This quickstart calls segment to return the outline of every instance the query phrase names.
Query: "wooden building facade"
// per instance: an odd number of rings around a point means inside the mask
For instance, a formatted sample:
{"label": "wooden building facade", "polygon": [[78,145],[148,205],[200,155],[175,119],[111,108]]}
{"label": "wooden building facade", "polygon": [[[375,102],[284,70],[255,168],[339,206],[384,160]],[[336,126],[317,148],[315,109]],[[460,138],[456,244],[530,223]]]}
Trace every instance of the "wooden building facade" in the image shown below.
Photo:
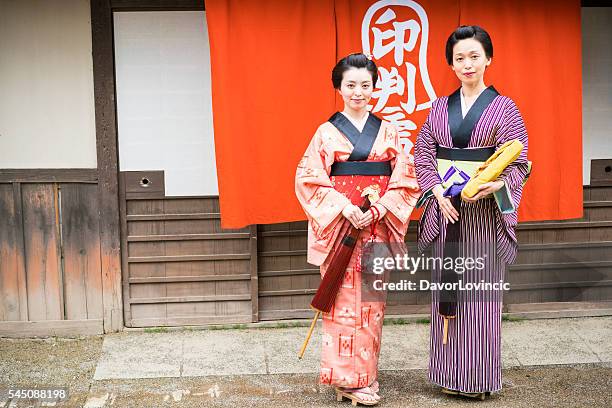
{"label": "wooden building facade", "polygon": [[[237,230],[221,230],[217,196],[166,196],[164,171],[119,171],[113,33],[113,11],[204,10],[203,1],[171,1],[91,0],[91,20],[97,168],[68,169],[0,169],[0,336],[95,334],[118,331],[125,327],[177,326],[251,322],[311,317],[308,304],[319,282],[319,270],[306,262],[306,222],[251,226]],[[513,288],[505,297],[505,310],[518,313],[612,314],[612,148],[608,159],[590,160],[590,183],[584,186],[584,217],[576,220],[522,223],[518,226],[519,257],[506,276]],[[425,314],[429,312],[429,292],[392,293],[388,309],[389,315]],[[408,243],[416,241],[416,228],[412,222],[407,239]]]}

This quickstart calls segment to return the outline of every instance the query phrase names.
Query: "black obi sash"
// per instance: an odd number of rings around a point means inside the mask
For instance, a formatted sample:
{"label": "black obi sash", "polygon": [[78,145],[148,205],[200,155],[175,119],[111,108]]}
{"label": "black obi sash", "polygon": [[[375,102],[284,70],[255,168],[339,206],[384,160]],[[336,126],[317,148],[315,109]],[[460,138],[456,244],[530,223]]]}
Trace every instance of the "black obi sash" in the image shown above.
{"label": "black obi sash", "polygon": [[484,162],[495,153],[495,147],[471,148],[467,149],[455,148],[450,148],[438,145],[436,148],[436,157],[439,159],[443,159],[455,161],[467,161]]}
{"label": "black obi sash", "polygon": [[337,128],[350,141],[354,148],[351,154],[346,162],[334,162],[331,167],[331,171],[330,176],[357,175],[377,175],[390,176],[392,172],[390,161],[366,161],[369,155],[373,146],[381,126],[382,120],[370,113],[362,132],[355,127],[346,116],[337,111],[328,121]]}

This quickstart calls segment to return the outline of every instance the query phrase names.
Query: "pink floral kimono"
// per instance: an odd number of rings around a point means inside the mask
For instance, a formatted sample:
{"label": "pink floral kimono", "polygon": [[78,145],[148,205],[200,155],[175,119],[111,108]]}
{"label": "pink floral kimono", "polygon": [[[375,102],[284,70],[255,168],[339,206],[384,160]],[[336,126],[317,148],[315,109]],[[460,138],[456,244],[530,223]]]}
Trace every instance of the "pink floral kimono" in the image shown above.
{"label": "pink floral kimono", "polygon": [[[347,221],[342,215],[343,208],[350,203],[360,206],[364,202],[360,192],[367,186],[377,185],[381,191],[379,203],[388,209],[387,214],[376,227],[374,236],[370,227],[364,228],[360,234],[331,313],[323,315],[323,328],[320,382],[336,386],[358,388],[369,386],[377,379],[377,372],[385,304],[380,301],[362,301],[360,256],[362,245],[369,240],[377,242],[403,242],[409,219],[420,193],[416,178],[412,155],[407,157],[403,152],[396,129],[370,113],[362,133],[343,115],[337,112],[330,120],[318,128],[297,168],[296,177],[296,194],[308,218],[308,263],[320,265],[322,277],[326,272],[334,250],[338,248],[340,231]],[[347,167],[345,163],[354,160],[356,150],[361,150],[361,160],[357,167]],[[367,171],[363,175],[359,169],[364,162],[372,168],[389,168],[374,175],[378,171]],[[367,137],[371,138],[370,143],[362,143]]]}

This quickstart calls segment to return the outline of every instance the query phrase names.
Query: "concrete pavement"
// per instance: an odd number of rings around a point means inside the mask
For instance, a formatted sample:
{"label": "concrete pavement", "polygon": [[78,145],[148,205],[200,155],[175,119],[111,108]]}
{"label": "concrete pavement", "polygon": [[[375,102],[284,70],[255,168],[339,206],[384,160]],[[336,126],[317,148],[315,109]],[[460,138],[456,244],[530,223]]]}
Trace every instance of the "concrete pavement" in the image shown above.
{"label": "concrete pavement", "polygon": [[[94,380],[175,377],[196,377],[218,375],[275,374],[317,373],[320,351],[320,324],[314,333],[303,360],[297,360],[297,354],[308,328],[248,329],[181,331],[163,333],[127,332],[105,336],[100,357],[95,370]],[[502,353],[504,368],[527,366],[542,366],[568,364],[612,363],[612,316],[584,318],[548,319],[503,322]],[[427,369],[429,341],[429,325],[425,324],[384,325],[380,363],[380,370]]]}
{"label": "concrete pavement", "polygon": [[[0,387],[63,387],[69,390],[69,400],[48,403],[0,398],[0,407],[10,408],[47,406],[88,408],[231,407],[338,407],[350,405],[336,402],[331,388],[317,383],[320,335],[317,329],[303,361],[297,360],[297,353],[308,327],[287,327],[282,328],[258,328],[223,330],[129,330],[118,334],[77,338],[15,339],[0,338]],[[612,317],[584,317],[574,318],[503,321],[503,357],[504,371],[503,390],[481,404],[496,408],[612,407],[612,344],[609,340],[612,330]],[[459,408],[475,402],[445,396],[427,380],[428,324],[411,323],[384,326],[379,379],[384,389],[382,407],[442,407]]]}

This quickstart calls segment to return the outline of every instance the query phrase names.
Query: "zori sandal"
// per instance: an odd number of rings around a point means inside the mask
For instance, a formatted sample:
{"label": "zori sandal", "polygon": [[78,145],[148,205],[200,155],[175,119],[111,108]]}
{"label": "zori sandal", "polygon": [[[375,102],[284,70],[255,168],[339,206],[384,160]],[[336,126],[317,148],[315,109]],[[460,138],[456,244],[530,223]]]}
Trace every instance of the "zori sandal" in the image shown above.
{"label": "zori sandal", "polygon": [[[345,398],[350,399],[353,406],[357,406],[357,404],[361,404],[367,406],[373,406],[378,404],[380,400],[374,391],[372,391],[370,387],[363,387],[365,388],[353,389],[346,389],[336,388],[336,393],[337,401],[341,401]],[[374,397],[374,400],[364,399],[363,396],[367,396]]]}
{"label": "zori sandal", "polygon": [[484,392],[480,393],[475,393],[459,392],[459,395],[470,398],[479,399],[483,401],[485,400],[486,396],[486,395]]}
{"label": "zori sandal", "polygon": [[460,392],[451,389],[445,388],[444,387],[440,390],[444,393],[450,395],[458,395],[459,393]]}

